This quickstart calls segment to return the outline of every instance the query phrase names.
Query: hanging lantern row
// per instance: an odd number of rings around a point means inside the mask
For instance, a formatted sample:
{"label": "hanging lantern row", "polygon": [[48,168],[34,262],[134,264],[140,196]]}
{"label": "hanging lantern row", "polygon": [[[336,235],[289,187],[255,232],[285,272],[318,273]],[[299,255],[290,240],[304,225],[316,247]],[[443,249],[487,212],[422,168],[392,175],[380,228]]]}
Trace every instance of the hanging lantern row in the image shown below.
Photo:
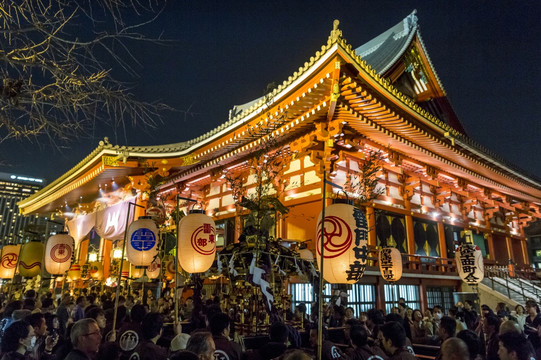
{"label": "hanging lantern row", "polygon": [[191,210],[189,214],[181,219],[178,225],[178,231],[177,254],[179,265],[186,271],[190,273],[201,273],[207,271],[212,265],[215,259],[216,251],[216,228],[213,219],[205,214],[203,210]]}
{"label": "hanging lantern row", "polygon": [[402,276],[403,267],[401,254],[399,250],[395,248],[391,247],[385,247],[380,250],[379,255],[379,265],[381,274],[384,280],[391,282],[395,282],[399,280]]}
{"label": "hanging lantern row", "polygon": [[482,252],[478,246],[470,243],[459,245],[455,253],[455,258],[459,275],[462,280],[470,285],[477,285],[484,279],[484,265]]}
{"label": "hanging lantern row", "polygon": [[[343,201],[339,200],[325,209],[325,219],[323,233],[324,240],[323,243],[323,278],[330,283],[352,284],[358,282],[364,274],[368,252],[368,230],[366,217],[362,211],[354,206],[349,202],[343,203]],[[321,270],[321,247],[322,225],[322,213],[318,218],[316,246],[318,265]]]}

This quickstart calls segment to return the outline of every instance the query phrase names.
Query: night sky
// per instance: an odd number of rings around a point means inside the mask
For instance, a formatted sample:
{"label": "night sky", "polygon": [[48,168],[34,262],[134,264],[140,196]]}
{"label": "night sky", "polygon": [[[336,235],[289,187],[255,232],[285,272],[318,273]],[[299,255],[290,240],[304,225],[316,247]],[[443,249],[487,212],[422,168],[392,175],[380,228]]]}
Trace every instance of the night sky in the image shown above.
{"label": "night sky", "polygon": [[480,144],[528,172],[541,178],[540,142],[541,138],[541,1],[359,1],[172,1],[149,31],[154,36],[162,32],[164,37],[173,41],[165,46],[148,43],[134,45],[134,53],[140,61],[140,78],[134,80],[134,92],[140,99],[150,101],[159,100],[180,111],[164,114],[163,122],[155,129],[94,129],[93,137],[80,139],[62,145],[62,152],[57,151],[44,140],[42,145],[11,142],[0,145],[0,155],[11,163],[10,167],[0,167],[0,171],[11,172],[54,180],[74,166],[92,151],[106,135],[114,145],[159,145],[189,140],[210,130],[228,120],[228,113],[234,104],[242,104],[262,95],[268,83],[281,83],[314,55],[327,40],[334,19],[340,20],[339,27],[350,44],[357,47],[393,26],[416,9],[424,43],[437,73],[458,116],[470,137]]}

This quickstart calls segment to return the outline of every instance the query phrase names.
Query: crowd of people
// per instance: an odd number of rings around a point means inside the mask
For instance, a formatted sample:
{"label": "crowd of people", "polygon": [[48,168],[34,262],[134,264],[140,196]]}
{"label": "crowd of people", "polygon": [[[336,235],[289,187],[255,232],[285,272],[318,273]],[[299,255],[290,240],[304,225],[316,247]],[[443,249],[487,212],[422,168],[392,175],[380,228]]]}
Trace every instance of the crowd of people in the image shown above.
{"label": "crowd of people", "polygon": [[268,334],[250,340],[259,340],[255,346],[247,346],[247,340],[235,333],[235,327],[228,312],[220,308],[219,299],[183,299],[178,312],[185,322],[175,321],[174,303],[168,291],[159,298],[151,300],[140,298],[138,293],[120,295],[116,301],[112,293],[101,293],[86,289],[74,295],[65,294],[58,298],[49,293],[38,295],[32,290],[26,293],[22,300],[2,299],[0,330],[1,360],[101,360],[126,359],[135,360],[188,359],[211,360],[306,360],[316,358],[319,346],[323,359],[366,360],[425,359],[428,355],[414,354],[420,349],[431,349],[436,360],[524,360],[541,359],[541,315],[537,303],[533,300],[526,301],[525,306],[517,305],[513,311],[501,302],[494,310],[483,304],[478,314],[470,301],[460,302],[447,311],[440,306],[424,310],[409,308],[403,298],[387,315],[382,310],[374,309],[356,315],[353,308],[345,306],[344,301],[325,304],[323,333],[318,337],[317,309],[313,309],[308,316],[306,304],[299,303],[284,321],[277,319],[268,327]]}

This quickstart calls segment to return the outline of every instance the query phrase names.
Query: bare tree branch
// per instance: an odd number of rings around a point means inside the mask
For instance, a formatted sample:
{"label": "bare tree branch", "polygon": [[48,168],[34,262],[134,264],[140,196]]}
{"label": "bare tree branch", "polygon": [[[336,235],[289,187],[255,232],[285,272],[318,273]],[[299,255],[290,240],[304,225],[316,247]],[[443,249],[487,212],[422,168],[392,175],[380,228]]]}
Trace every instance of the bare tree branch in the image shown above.
{"label": "bare tree branch", "polygon": [[[160,40],[146,37],[141,31],[156,19],[164,9],[164,2],[156,0],[91,0],[83,1],[55,0],[0,0],[0,142],[10,139],[38,140],[44,137],[52,141],[69,139],[81,135],[98,124],[124,129],[127,124],[154,127],[160,120],[162,111],[171,109],[165,104],[141,101],[135,98],[126,84],[115,79],[112,75],[111,60],[133,77],[138,74],[132,66],[139,65],[126,42]],[[135,24],[128,21],[137,18]]]}

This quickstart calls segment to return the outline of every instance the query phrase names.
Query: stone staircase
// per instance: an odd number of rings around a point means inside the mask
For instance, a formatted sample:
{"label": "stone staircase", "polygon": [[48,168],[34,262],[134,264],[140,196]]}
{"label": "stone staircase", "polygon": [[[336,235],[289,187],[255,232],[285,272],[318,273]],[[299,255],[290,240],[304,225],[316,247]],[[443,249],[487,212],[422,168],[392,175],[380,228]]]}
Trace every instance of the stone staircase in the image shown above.
{"label": "stone staircase", "polygon": [[541,287],[532,283],[531,281],[516,277],[514,278],[507,276],[500,277],[498,276],[492,275],[483,279],[482,284],[506,297],[516,303],[523,305],[529,299],[533,299],[537,301],[541,298]]}

